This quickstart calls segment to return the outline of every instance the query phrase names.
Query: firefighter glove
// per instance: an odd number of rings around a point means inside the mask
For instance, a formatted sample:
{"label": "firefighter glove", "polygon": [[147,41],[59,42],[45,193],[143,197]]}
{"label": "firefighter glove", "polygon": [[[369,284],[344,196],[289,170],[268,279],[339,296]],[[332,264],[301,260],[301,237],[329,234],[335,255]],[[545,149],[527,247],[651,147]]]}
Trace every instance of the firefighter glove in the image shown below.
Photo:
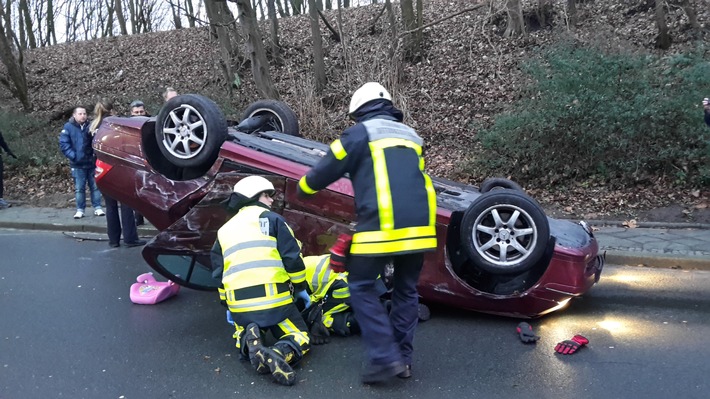
{"label": "firefighter glove", "polygon": [[556,345],[555,350],[558,354],[559,353],[566,355],[575,353],[579,348],[589,343],[589,340],[585,337],[580,335],[576,335],[570,340],[566,340],[561,342]]}
{"label": "firefighter glove", "polygon": [[330,249],[330,260],[329,265],[332,270],[337,273],[342,273],[346,271],[347,258],[348,258],[350,247],[352,240],[352,236],[347,234],[340,234],[334,244]]}
{"label": "firefighter glove", "polygon": [[312,324],[309,331],[310,335],[310,343],[316,345],[328,344],[330,334],[327,328],[324,324],[322,320],[322,310],[321,312],[321,317]]}
{"label": "firefighter glove", "polygon": [[302,299],[304,304],[305,308],[309,307],[311,303],[310,295],[308,294],[307,290],[306,291],[305,289],[294,292],[294,298],[297,299]]}
{"label": "firefighter glove", "polygon": [[522,322],[518,324],[518,325],[516,330],[520,338],[523,343],[535,343],[540,337],[534,334],[532,327],[526,322]]}

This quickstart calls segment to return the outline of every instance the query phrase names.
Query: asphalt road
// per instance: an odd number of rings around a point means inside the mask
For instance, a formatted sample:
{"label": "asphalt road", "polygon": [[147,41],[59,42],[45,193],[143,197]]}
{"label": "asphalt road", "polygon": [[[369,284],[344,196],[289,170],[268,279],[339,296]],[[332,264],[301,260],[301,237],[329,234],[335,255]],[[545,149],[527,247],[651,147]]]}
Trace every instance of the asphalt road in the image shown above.
{"label": "asphalt road", "polygon": [[[155,306],[133,305],[127,295],[136,276],[148,270],[140,255],[140,248],[109,249],[105,242],[78,241],[56,232],[0,230],[0,399],[49,398],[203,398],[226,397],[255,398],[307,397],[370,398],[509,398],[513,397],[564,398],[670,397],[709,398],[710,353],[706,337],[710,336],[710,272],[606,266],[601,282],[585,297],[572,301],[566,309],[530,323],[542,338],[536,345],[523,345],[516,337],[517,320],[432,306],[433,319],[418,326],[413,379],[374,387],[360,385],[361,350],[359,337],[335,338],[327,346],[315,347],[297,368],[298,383],[291,388],[273,384],[268,376],[257,375],[234,351],[230,328],[224,321],[224,311],[214,294],[183,289],[176,297]],[[571,337],[578,332],[588,337],[591,343],[572,356],[560,356],[552,350],[557,342]]]}

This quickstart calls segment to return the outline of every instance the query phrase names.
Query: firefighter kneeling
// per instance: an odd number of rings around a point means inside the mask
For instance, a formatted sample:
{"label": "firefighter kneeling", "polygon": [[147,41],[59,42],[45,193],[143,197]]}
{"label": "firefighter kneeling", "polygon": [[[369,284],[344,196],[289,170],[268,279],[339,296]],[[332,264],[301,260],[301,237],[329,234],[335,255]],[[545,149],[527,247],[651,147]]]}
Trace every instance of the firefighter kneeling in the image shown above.
{"label": "firefighter kneeling", "polygon": [[[274,188],[272,183],[260,176],[250,176],[238,181],[230,198],[228,208],[239,212],[218,230],[218,236],[211,254],[212,266],[216,277],[221,273],[223,288],[219,294],[226,302],[236,330],[233,336],[243,358],[247,358],[259,374],[270,373],[277,382],[284,385],[294,385],[295,373],[292,368],[310,348],[307,326],[294,302],[294,297],[303,299],[308,306],[310,300],[307,290],[305,265],[301,256],[300,245],[282,216],[270,210]],[[277,341],[273,346],[265,347],[262,333],[267,330],[271,331]]]}

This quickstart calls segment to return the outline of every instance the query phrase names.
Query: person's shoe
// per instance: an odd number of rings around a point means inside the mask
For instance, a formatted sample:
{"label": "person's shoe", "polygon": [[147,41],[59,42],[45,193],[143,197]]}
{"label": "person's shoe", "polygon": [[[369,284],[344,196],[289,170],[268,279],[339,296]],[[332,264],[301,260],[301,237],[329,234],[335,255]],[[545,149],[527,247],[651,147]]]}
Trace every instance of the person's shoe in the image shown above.
{"label": "person's shoe", "polygon": [[290,386],[295,383],[295,373],[292,368],[282,355],[275,350],[264,347],[255,354],[260,364],[265,364],[271,373],[275,381],[282,385]]}
{"label": "person's shoe", "polygon": [[397,377],[404,379],[412,378],[411,365],[405,365],[406,369],[398,374],[397,373]]}
{"label": "person's shoe", "polygon": [[250,362],[259,374],[265,374],[270,372],[269,368],[263,360],[264,356],[259,356],[259,353],[263,352],[266,348],[262,344],[261,332],[257,324],[251,323],[245,328],[245,340],[248,348],[249,358]]}
{"label": "person's shoe", "polygon": [[75,219],[79,219],[84,217],[84,212],[80,210],[77,210],[73,217]]}
{"label": "person's shoe", "polygon": [[361,378],[361,381],[365,384],[374,384],[384,382],[406,371],[406,366],[400,360],[386,365],[370,365]]}
{"label": "person's shoe", "polygon": [[98,209],[95,209],[94,214],[96,216],[105,216],[105,212],[100,208],[96,208]]}
{"label": "person's shoe", "polygon": [[135,241],[129,242],[124,242],[125,246],[130,247],[144,246],[147,242],[143,240],[139,240]]}
{"label": "person's shoe", "polygon": [[4,199],[0,198],[0,209],[5,209],[10,207],[11,205],[7,202]]}
{"label": "person's shoe", "polygon": [[113,248],[115,248],[120,247],[120,243],[116,242],[109,242],[109,246]]}

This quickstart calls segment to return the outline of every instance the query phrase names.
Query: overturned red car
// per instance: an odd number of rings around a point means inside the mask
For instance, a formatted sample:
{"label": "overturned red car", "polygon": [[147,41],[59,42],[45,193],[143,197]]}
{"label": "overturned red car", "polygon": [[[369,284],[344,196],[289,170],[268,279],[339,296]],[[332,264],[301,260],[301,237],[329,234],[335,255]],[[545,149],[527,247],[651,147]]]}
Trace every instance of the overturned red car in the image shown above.
{"label": "overturned red car", "polygon": [[[329,150],[328,145],[303,138],[299,134],[297,117],[285,103],[271,100],[257,101],[248,107],[239,123],[228,122],[217,105],[205,97],[189,94],[173,98],[164,105],[157,117],[110,117],[104,120],[95,136],[93,145],[97,155],[97,183],[102,191],[140,212],[161,232],[143,248],[143,257],[154,270],[184,287],[214,291],[220,282],[212,277],[209,254],[218,230],[231,216],[224,205],[236,182],[248,175],[262,175],[273,183],[277,191],[272,209],[282,214],[302,242],[304,255],[324,254],[340,233],[347,233],[355,219],[352,187],[348,177],[343,178],[306,200],[296,197],[298,179]],[[538,204],[515,183],[507,179],[490,178],[477,187],[432,177],[437,194],[436,228],[439,246],[436,252],[427,252],[418,287],[422,302],[437,303],[469,310],[515,317],[537,317],[561,308],[572,298],[584,294],[599,280],[604,263],[592,231],[587,224],[549,218]]]}

